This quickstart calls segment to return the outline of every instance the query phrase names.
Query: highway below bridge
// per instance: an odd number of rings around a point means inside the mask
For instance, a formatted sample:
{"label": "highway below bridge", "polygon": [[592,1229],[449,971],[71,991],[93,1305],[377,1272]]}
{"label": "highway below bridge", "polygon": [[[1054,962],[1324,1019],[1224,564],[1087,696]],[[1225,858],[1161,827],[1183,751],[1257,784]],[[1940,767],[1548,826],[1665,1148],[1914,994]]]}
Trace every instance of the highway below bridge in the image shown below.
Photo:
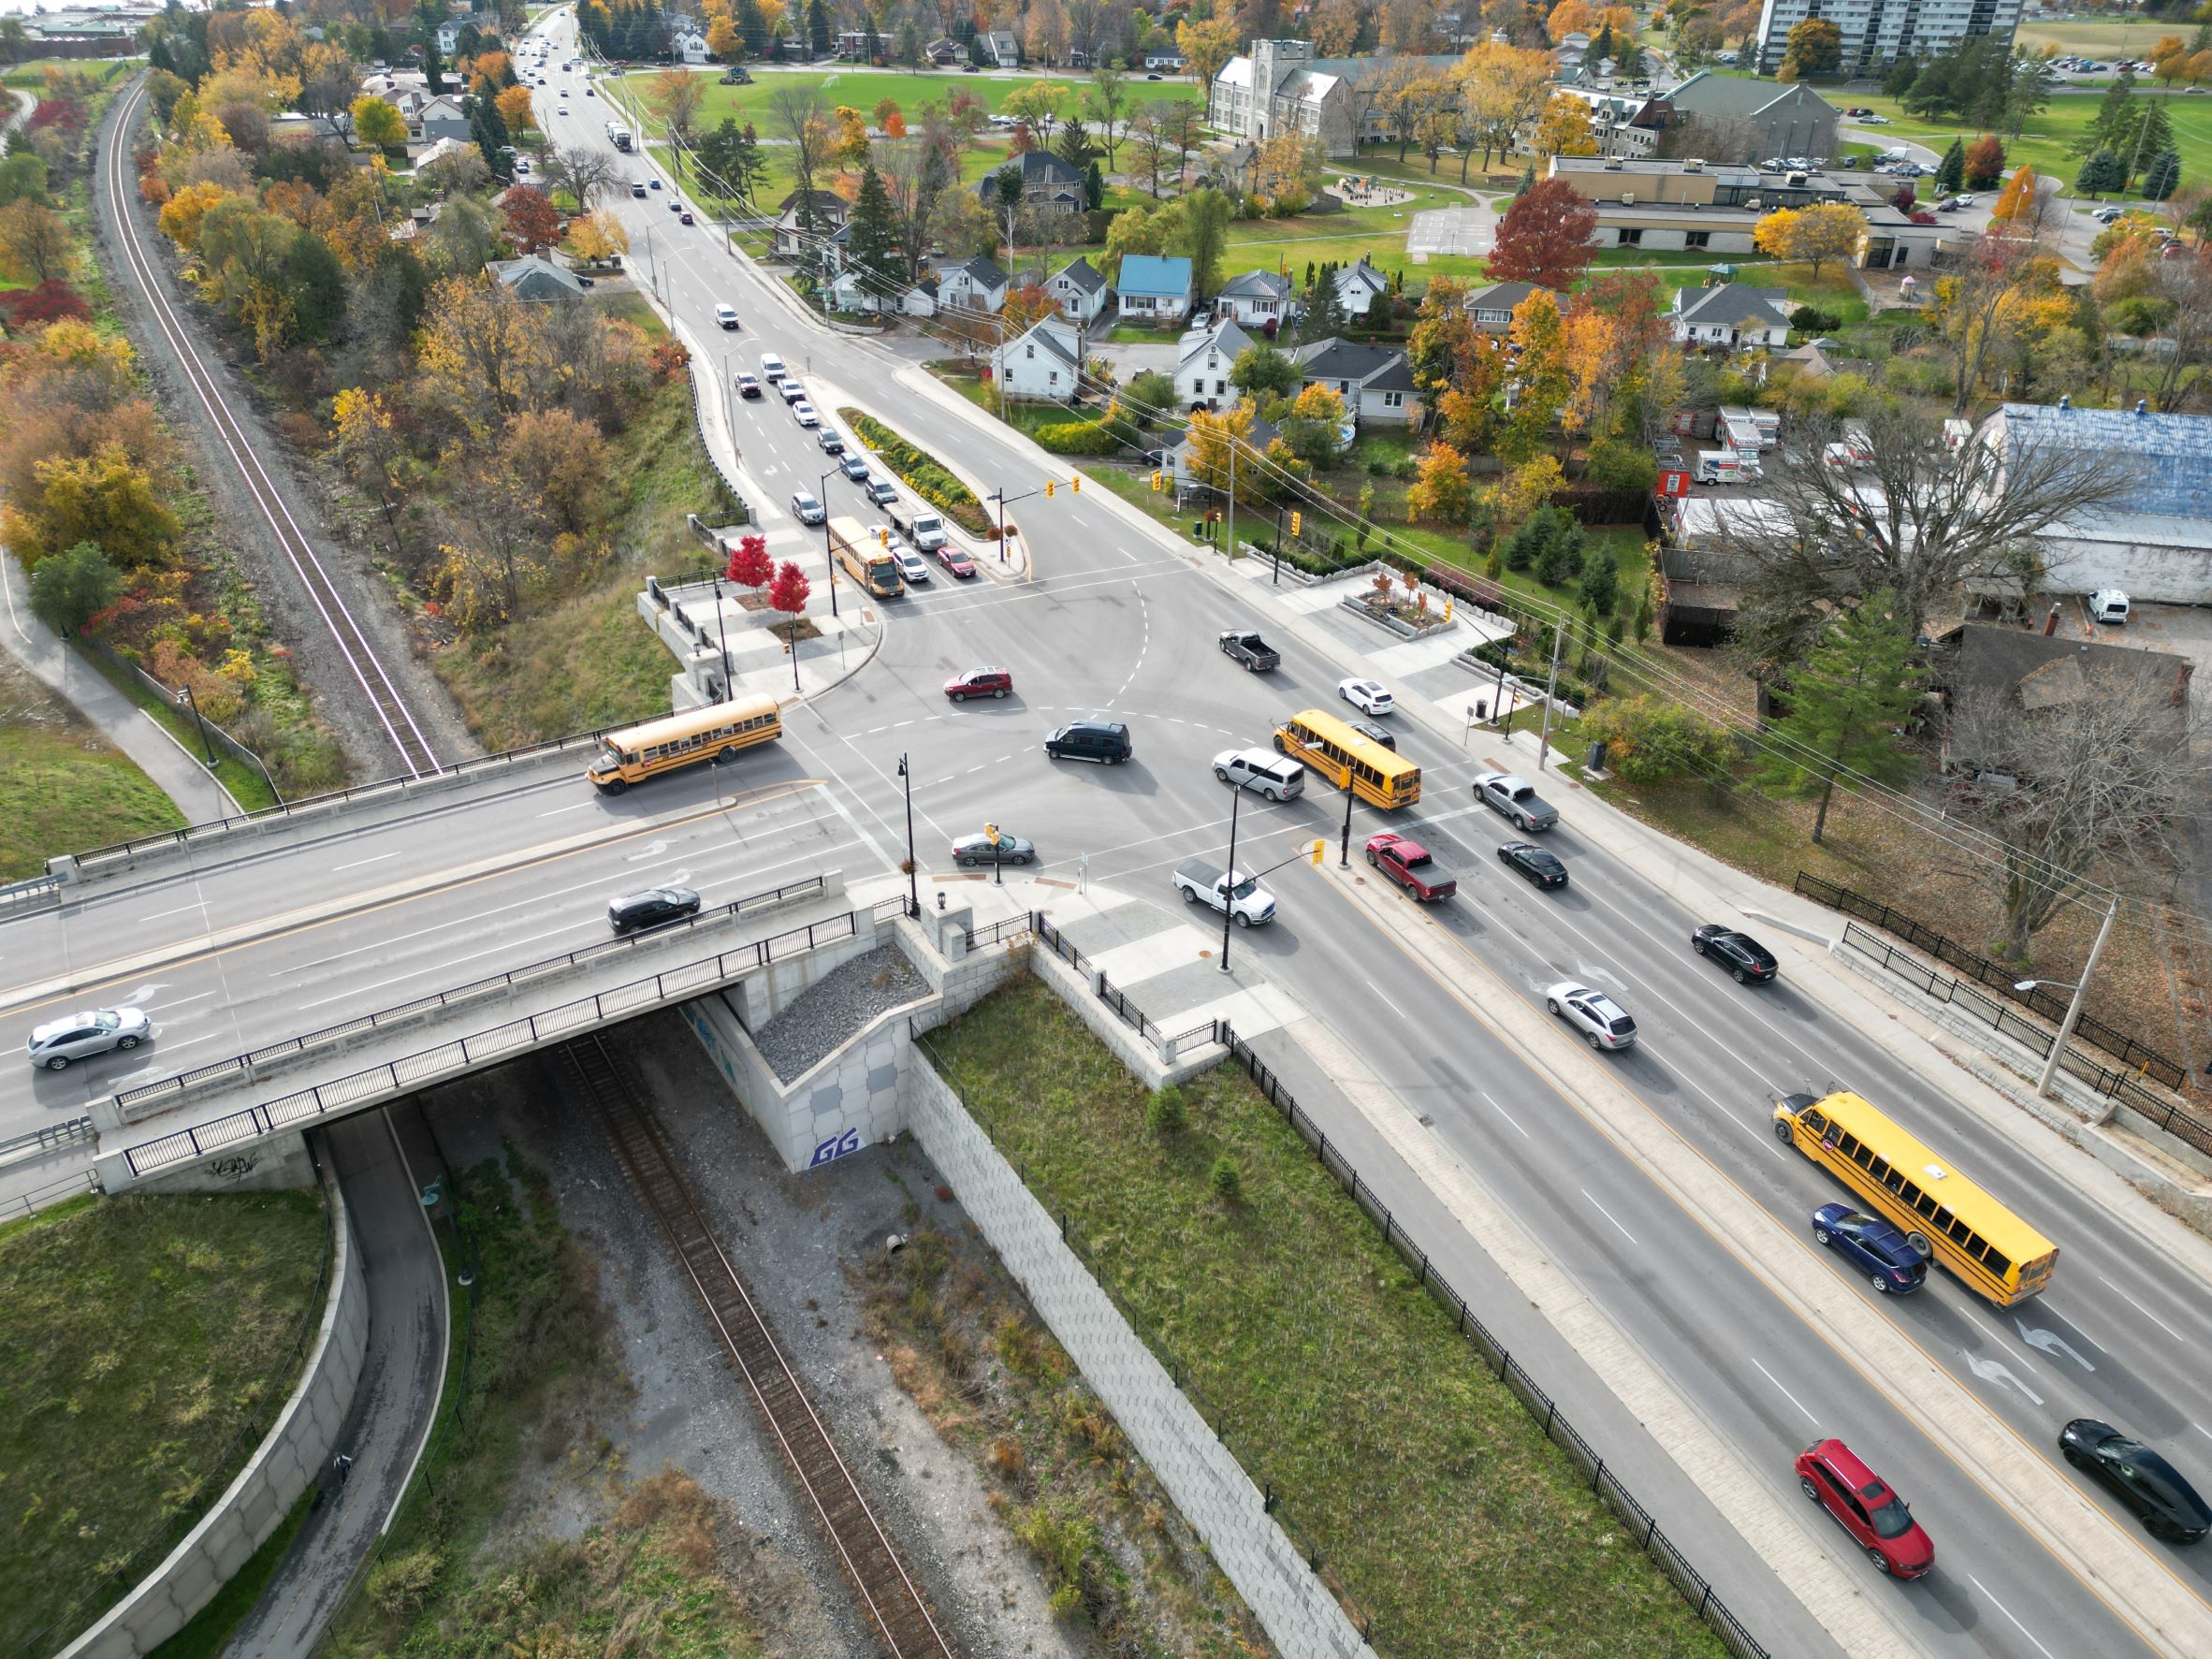
{"label": "highway below bridge", "polygon": [[[1460,876],[1457,904],[1426,912],[1454,970],[1347,905],[1300,862],[1273,876],[1281,919],[1233,940],[1359,1055],[1790,1511],[1897,1644],[1886,1651],[2034,1658],[2212,1652],[2212,1549],[2161,1545],[2060,1462],[2058,1427],[2084,1414],[2127,1426],[2212,1488],[2212,1291],[2203,1263],[2084,1189],[2020,1133],[1994,1134],[1943,1086],[1943,1069],[1888,1031],[1842,1017],[1793,978],[1812,947],[1769,937],[1784,964],[1779,985],[1747,989],[1689,954],[1694,911],[1661,869],[1579,831],[1583,797],[1559,781],[1563,822],[1546,841],[1574,872],[1564,894],[1537,893],[1496,862],[1503,823],[1472,802],[1466,780],[1492,760],[1527,765],[1428,697],[1401,695],[1397,746],[1425,769],[1421,805],[1389,825],[1362,806],[1352,834],[1407,829]],[[991,822],[1038,842],[1046,873],[1165,896],[1175,862],[1225,851],[1232,803],[1208,764],[1218,749],[1261,744],[1297,708],[1334,706],[1337,680],[1367,666],[1338,634],[1244,573],[1172,541],[1101,488],[1061,490],[1015,512],[1036,569],[1019,585],[936,581],[889,606],[876,660],[838,689],[787,707],[781,744],[606,799],[583,781],[581,754],[387,794],[284,828],[209,838],[0,915],[0,999],[12,1039],[62,1008],[134,1002],[157,1022],[152,1046],[51,1075],[0,1073],[0,1140],[227,1055],[604,940],[608,895],[669,880],[698,887],[710,906],[827,873],[881,877],[906,851],[899,761],[910,761],[919,863],[942,877],[950,840]],[[1846,1195],[1767,1132],[1774,1096],[1836,1083],[1864,1093],[2035,1222],[2064,1252],[2047,1294],[2000,1313],[1941,1275],[1914,1298],[1877,1297],[1807,1236],[1812,1209]],[[661,193],[615,202],[639,249],[652,228],[656,284],[702,370],[778,351],[825,413],[862,400],[977,482],[1015,495],[1068,472],[875,341],[830,334],[805,318],[774,275],[731,255],[714,226],[678,227]],[[1776,1655],[1843,1651],[1720,1507],[1653,1445],[1624,1446],[1636,1490]],[[1938,1543],[1938,1570],[1917,1585],[1889,1583],[1797,1491],[1793,1456],[1822,1434],[1840,1434],[1899,1485]],[[1560,1079],[1596,1068],[1626,1089],[1652,1121],[1796,1242],[1775,1259],[1748,1259],[1660,1183]],[[834,514],[867,511],[779,401],[730,401],[743,482],[774,550],[794,544],[790,492],[821,489]],[[1568,977],[1607,990],[1635,1013],[1642,1038],[1625,1055],[1590,1055],[1562,1028],[1541,1071],[1500,1034],[1500,1010],[1541,1011],[1544,986]],[[1340,832],[1343,799],[1326,788],[1285,804],[1242,803],[1237,863],[1265,866]],[[1845,1293],[1919,1357],[1928,1388],[1899,1388],[1807,1308]],[[1055,764],[1040,749],[1049,727],[1087,715],[1128,722],[1136,754],[1114,769]],[[1275,674],[1244,675],[1214,650],[1219,630],[1256,625],[1285,653]],[[2065,1496],[2051,1513],[2019,1513],[1972,1438]],[[547,117],[556,142],[599,144],[604,107],[570,73],[572,115]],[[1013,696],[951,706],[943,680],[983,663],[1012,670]],[[735,337],[714,326],[721,301],[744,317]],[[564,12],[539,22],[573,41]]]}

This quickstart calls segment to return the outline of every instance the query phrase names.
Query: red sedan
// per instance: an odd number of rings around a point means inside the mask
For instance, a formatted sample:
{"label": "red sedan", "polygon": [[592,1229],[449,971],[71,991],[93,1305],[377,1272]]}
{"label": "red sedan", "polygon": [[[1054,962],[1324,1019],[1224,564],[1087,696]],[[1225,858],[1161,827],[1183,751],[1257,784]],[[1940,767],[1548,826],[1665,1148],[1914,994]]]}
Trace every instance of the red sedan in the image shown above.
{"label": "red sedan", "polygon": [[976,569],[973,563],[964,552],[949,544],[938,550],[936,556],[945,570],[955,577],[964,579],[975,576]]}
{"label": "red sedan", "polygon": [[1368,863],[1403,888],[1419,902],[1431,902],[1450,897],[1456,893],[1456,880],[1445,873],[1422,846],[1407,838],[1389,832],[1373,836],[1365,845]]}
{"label": "red sedan", "polygon": [[1901,1579],[1917,1579],[1931,1570],[1935,1553],[1931,1540],[1912,1516],[1904,1501],[1838,1439],[1830,1438],[1813,1443],[1795,1460],[1801,1489],[1831,1514],[1882,1572]]}

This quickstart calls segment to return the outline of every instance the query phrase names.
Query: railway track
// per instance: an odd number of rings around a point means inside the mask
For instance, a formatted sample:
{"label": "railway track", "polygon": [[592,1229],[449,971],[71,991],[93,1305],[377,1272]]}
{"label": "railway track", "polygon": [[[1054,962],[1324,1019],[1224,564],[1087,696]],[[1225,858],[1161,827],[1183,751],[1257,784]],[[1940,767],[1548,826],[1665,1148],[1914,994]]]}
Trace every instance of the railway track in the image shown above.
{"label": "railway track", "polygon": [[257,453],[251,435],[230,408],[206,361],[195,347],[190,330],[168,300],[153,253],[143,244],[131,203],[137,187],[126,140],[147,92],[143,78],[124,95],[102,162],[101,178],[112,203],[118,243],[150,317],[164,336],[254,502],[327,631],[407,776],[425,777],[444,770],[429,742]]}
{"label": "railway track", "polygon": [[753,1302],[693,1201],[653,1120],[608,1054],[603,1040],[596,1035],[567,1043],[559,1051],[570,1079],[599,1113],[631,1182],[658,1219],[777,1443],[780,1447],[892,1659],[952,1659],[954,1651],[939,1627]]}

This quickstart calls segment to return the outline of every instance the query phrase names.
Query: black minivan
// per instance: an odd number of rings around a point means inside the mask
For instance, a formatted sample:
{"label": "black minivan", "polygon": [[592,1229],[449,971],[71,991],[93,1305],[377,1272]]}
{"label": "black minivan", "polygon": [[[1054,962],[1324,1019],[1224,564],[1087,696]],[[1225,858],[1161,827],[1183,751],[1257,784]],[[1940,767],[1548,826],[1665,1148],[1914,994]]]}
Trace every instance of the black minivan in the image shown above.
{"label": "black minivan", "polygon": [[697,913],[702,900],[695,891],[675,887],[660,887],[613,898],[609,904],[609,920],[614,932],[619,935],[657,925]]}
{"label": "black minivan", "polygon": [[1128,761],[1134,751],[1126,723],[1079,720],[1049,733],[1043,744],[1049,758],[1084,760],[1111,765]]}

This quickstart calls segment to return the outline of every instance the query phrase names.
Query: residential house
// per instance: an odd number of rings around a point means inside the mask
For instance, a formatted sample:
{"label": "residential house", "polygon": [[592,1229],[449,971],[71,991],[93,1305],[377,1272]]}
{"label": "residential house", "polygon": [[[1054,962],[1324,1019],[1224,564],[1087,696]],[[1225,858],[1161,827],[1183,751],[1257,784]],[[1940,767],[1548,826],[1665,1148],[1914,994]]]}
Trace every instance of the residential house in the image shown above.
{"label": "residential house", "polygon": [[[1192,466],[1192,444],[1186,436],[1171,449],[1163,452],[1164,468],[1179,489],[1201,488],[1221,488],[1220,485],[1201,486]],[[1279,428],[1255,415],[1240,446],[1241,452],[1262,453],[1279,434]],[[1268,521],[1256,512],[1251,523],[1256,527]]]}
{"label": "residential house", "polygon": [[899,307],[901,313],[910,317],[925,318],[935,315],[939,307],[939,284],[936,276],[924,276],[910,286],[902,297]]}
{"label": "residential house", "polygon": [[939,68],[949,67],[964,59],[967,53],[959,43],[948,36],[940,36],[928,43],[924,50],[924,56],[933,65]]}
{"label": "residential house", "polygon": [[1773,172],[1700,158],[1664,160],[1563,156],[1552,158],[1549,176],[1567,182],[1598,214],[1592,246],[1737,253],[1754,252],[1755,226],[1769,211],[1827,201],[1858,207],[1868,225],[1853,261],[1864,269],[1927,266],[1957,230],[1942,222],[1919,226],[1861,175],[1813,170]]}
{"label": "residential house", "polygon": [[693,27],[677,31],[672,36],[671,50],[677,61],[686,65],[704,65],[713,61],[704,32]]}
{"label": "residential house", "polygon": [[830,284],[829,290],[833,306],[840,312],[851,313],[873,313],[900,308],[903,302],[903,293],[886,295],[881,284],[870,278],[857,268],[844,267]]}
{"label": "residential house", "polygon": [[410,124],[412,137],[429,142],[449,138],[466,142],[472,138],[472,124],[459,99],[448,95],[427,99],[421,106],[417,117]]}
{"label": "residential house", "polygon": [[1084,257],[1079,256],[1051,277],[1043,285],[1064,318],[1080,326],[1087,325],[1100,314],[1108,298],[1109,287],[1102,274]]}
{"label": "residential house", "polygon": [[872,30],[844,30],[836,36],[836,54],[842,61],[866,63],[880,62],[886,44],[881,35]]}
{"label": "residential house", "polygon": [[1117,315],[1126,320],[1149,322],[1163,327],[1178,324],[1188,314],[1192,304],[1192,267],[1189,257],[1132,255],[1124,256],[1116,287]]}
{"label": "residential house", "polygon": [[996,313],[1003,306],[1010,288],[1009,275],[985,255],[960,262],[939,264],[937,270],[938,292],[936,301],[938,309],[964,309]]}
{"label": "residential house", "polygon": [[1064,216],[1082,212],[1086,206],[1085,175],[1055,153],[1032,149],[984,177],[974,188],[986,211],[999,212],[998,174],[1017,166],[1021,171],[1023,202],[1026,211],[1052,216]]}
{"label": "residential house", "polygon": [[1411,427],[1420,413],[1411,371],[1403,349],[1362,344],[1333,338],[1297,347],[1289,354],[1305,386],[1325,385],[1334,388],[1344,400],[1347,416],[1360,425]]}
{"label": "residential house", "polygon": [[1495,283],[1471,292],[1465,301],[1471,319],[1477,328],[1492,334],[1505,334],[1511,330],[1514,312],[1539,285],[1529,282],[1516,281]]}
{"label": "residential house", "polygon": [[1698,70],[1666,95],[1669,124],[1694,120],[1702,134],[1709,134],[1721,147],[1706,158],[1715,162],[1750,162],[1791,156],[1826,158],[1836,153],[1840,110],[1802,80],[1783,85],[1769,80],[1753,80]]}
{"label": "residential house", "polygon": [[1678,289],[1669,319],[1672,338],[1678,344],[1782,350],[1787,343],[1791,305],[1786,290],[1759,288],[1727,281],[1704,288]]}
{"label": "residential house", "polygon": [[1371,301],[1390,291],[1390,277],[1369,264],[1364,254],[1352,265],[1339,268],[1334,274],[1334,284],[1339,303],[1347,317],[1365,317]]}
{"label": "residential house", "polygon": [[1017,68],[1021,63],[1020,48],[1012,32],[1006,30],[993,30],[978,35],[975,47],[988,64],[1000,68]]}
{"label": "residential house", "polygon": [[463,25],[459,21],[449,21],[439,25],[435,32],[435,38],[440,57],[450,60],[458,49],[459,36]]}
{"label": "residential house", "polygon": [[1253,328],[1279,328],[1292,320],[1297,309],[1290,281],[1273,270],[1255,269],[1240,273],[1223,284],[1217,295],[1217,312]]}
{"label": "residential house", "polygon": [[2056,593],[2087,593],[2104,587],[2121,588],[2137,604],[2147,601],[2184,604],[2212,604],[2212,415],[2153,413],[2139,401],[2132,410],[2083,410],[2062,397],[2057,405],[2004,404],[1983,422],[1974,435],[2004,462],[2016,451],[2087,453],[2100,458],[2128,484],[2122,499],[2083,510],[2078,521],[2055,523],[2035,538],[2046,569],[2045,587]]}
{"label": "residential house", "polygon": [[1210,329],[1190,330],[1180,340],[1178,362],[1172,376],[1178,404],[1182,407],[1217,409],[1236,400],[1230,378],[1236,357],[1254,344],[1252,338],[1232,319],[1222,319]]}
{"label": "residential house", "polygon": [[1209,93],[1208,121],[1218,132],[1259,143],[1285,132],[1298,132],[1317,139],[1331,157],[1352,156],[1360,141],[1395,135],[1395,99],[1388,95],[1394,78],[1414,65],[1445,74],[1460,62],[1453,55],[1316,59],[1311,42],[1292,38],[1252,41],[1249,54],[1233,57],[1215,77]]}
{"label": "residential house", "polygon": [[[2033,724],[2043,717],[2147,683],[2164,695],[2159,710],[2167,717],[2162,733],[2155,728],[2143,734],[2150,743],[2186,744],[2193,662],[2187,655],[2043,632],[2035,627],[2009,627],[1967,620],[1958,630],[1955,648],[1937,656],[1955,714],[1967,700],[1995,695],[2002,700],[2009,724]],[[1973,769],[1980,757],[1969,751],[1972,722],[1954,721],[1946,733],[1943,756],[1944,769]]]}
{"label": "residential house", "polygon": [[580,298],[585,292],[585,284],[573,272],[539,253],[517,258],[488,262],[485,268],[488,276],[527,303],[549,303]]}
{"label": "residential house", "polygon": [[1142,66],[1145,71],[1165,74],[1180,74],[1187,67],[1187,60],[1180,51],[1171,50],[1149,51],[1144,54]]}
{"label": "residential house", "polygon": [[794,190],[779,202],[773,245],[776,255],[785,259],[812,261],[818,255],[813,240],[830,236],[849,224],[851,204],[834,192],[817,189],[809,193]]}
{"label": "residential house", "polygon": [[1067,401],[1074,396],[1079,386],[1083,359],[1082,329],[1057,317],[1045,317],[1022,335],[999,346],[993,354],[993,369],[1007,397]]}

